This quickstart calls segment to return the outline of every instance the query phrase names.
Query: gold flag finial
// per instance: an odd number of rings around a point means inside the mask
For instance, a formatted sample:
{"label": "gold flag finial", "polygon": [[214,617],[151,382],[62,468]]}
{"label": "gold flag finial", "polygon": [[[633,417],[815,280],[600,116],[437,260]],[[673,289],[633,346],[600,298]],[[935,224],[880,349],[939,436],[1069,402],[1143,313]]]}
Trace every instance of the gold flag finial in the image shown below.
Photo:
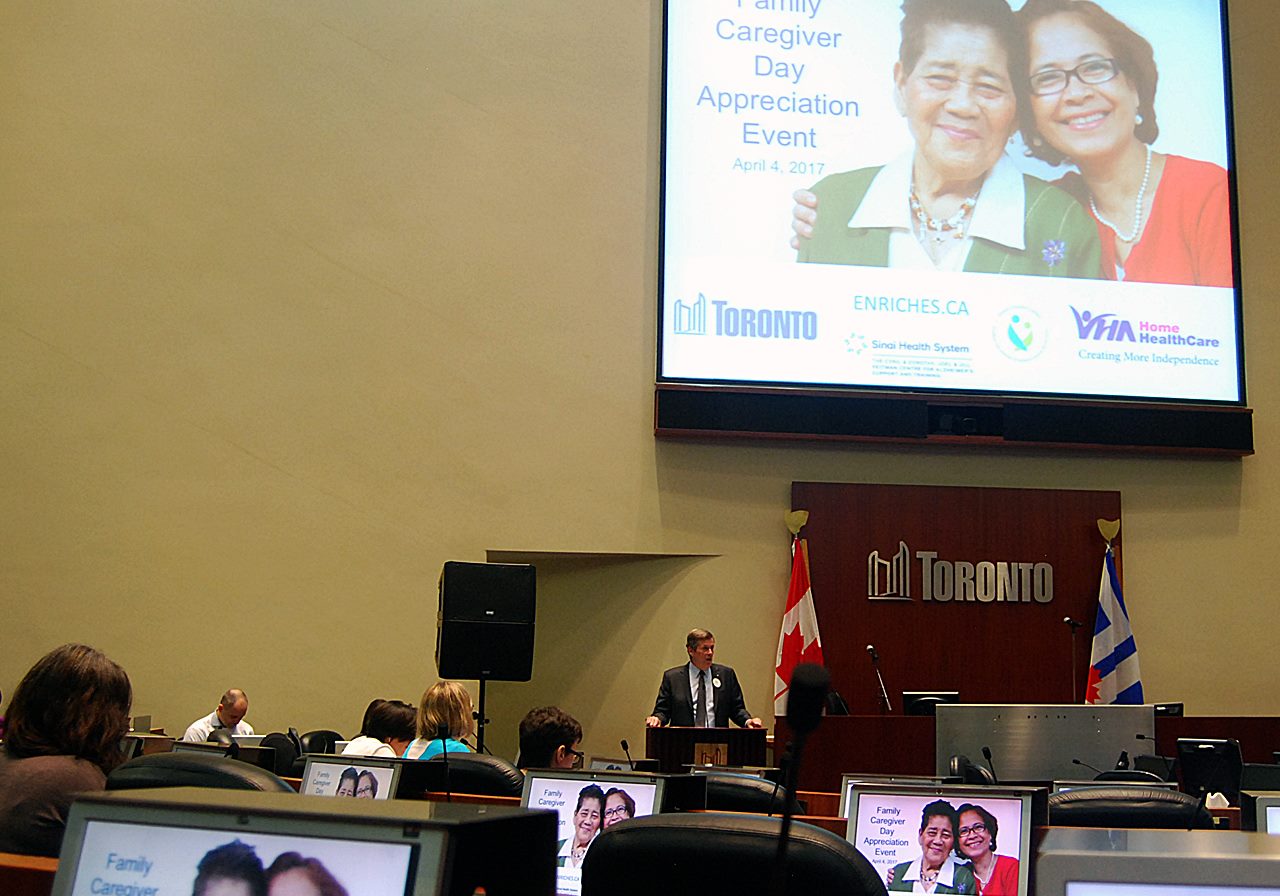
{"label": "gold flag finial", "polygon": [[1120,524],[1119,520],[1112,520],[1098,519],[1097,524],[1100,532],[1109,547],[1119,532]]}
{"label": "gold flag finial", "polygon": [[807,524],[809,513],[805,510],[793,510],[785,515],[786,526],[793,536],[798,536],[799,531]]}

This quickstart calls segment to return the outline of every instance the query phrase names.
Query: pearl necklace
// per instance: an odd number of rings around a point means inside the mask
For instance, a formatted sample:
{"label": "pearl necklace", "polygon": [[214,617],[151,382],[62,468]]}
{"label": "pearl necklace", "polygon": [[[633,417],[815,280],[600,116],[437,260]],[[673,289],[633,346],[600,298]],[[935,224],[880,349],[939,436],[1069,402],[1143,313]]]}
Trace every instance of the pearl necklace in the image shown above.
{"label": "pearl necklace", "polygon": [[937,219],[928,214],[919,198],[914,184],[912,184],[909,198],[910,208],[922,231],[920,235],[922,240],[927,235],[939,244],[949,235],[956,240],[964,239],[964,223],[976,205],[978,194],[974,194],[963,200],[958,211],[947,219]]}
{"label": "pearl necklace", "polygon": [[1149,182],[1152,154],[1151,146],[1146,143],[1146,159],[1143,179],[1135,201],[1134,220],[1134,227],[1130,234],[1126,235],[1113,223],[1106,219],[1099,213],[1092,195],[1090,195],[1090,207],[1096,219],[1113,231],[1118,239],[1125,243],[1133,243],[1141,233],[1142,225],[1142,212],[1143,202]]}

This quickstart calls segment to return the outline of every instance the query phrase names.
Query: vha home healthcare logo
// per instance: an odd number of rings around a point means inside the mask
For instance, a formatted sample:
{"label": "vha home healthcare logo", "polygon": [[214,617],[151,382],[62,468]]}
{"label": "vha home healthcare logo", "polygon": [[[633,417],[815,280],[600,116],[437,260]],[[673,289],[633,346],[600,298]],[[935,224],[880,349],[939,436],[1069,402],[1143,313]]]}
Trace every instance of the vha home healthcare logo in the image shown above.
{"label": "vha home healthcare logo", "polygon": [[1020,362],[1033,360],[1042,354],[1047,344],[1048,329],[1037,312],[1029,308],[1021,306],[1015,306],[1004,310],[998,317],[993,328],[993,339],[998,350],[1009,359]]}
{"label": "vha home healthcare logo", "polygon": [[1132,325],[1129,321],[1118,317],[1115,313],[1096,314],[1088,310],[1082,312],[1071,306],[1080,340],[1088,340],[1114,342],[1136,342]]}
{"label": "vha home healthcare logo", "polygon": [[818,335],[818,316],[816,312],[762,307],[758,308],[737,307],[724,300],[709,300],[701,292],[694,303],[675,300],[673,330],[676,335],[708,335],[708,303],[713,309],[711,334],[718,337],[815,341]]}

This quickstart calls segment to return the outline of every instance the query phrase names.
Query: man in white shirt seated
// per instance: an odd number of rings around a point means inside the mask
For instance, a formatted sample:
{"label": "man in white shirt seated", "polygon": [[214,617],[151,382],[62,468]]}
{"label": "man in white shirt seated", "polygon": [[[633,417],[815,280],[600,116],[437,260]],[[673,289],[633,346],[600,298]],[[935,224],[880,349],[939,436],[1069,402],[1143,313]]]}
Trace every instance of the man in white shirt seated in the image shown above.
{"label": "man in white shirt seated", "polygon": [[188,727],[182,739],[186,742],[203,742],[207,740],[211,732],[217,729],[226,729],[231,735],[253,735],[254,728],[242,719],[247,714],[248,704],[247,695],[240,689],[232,688],[224,693],[215,711],[209,715],[194,722]]}
{"label": "man in white shirt seated", "polygon": [[407,703],[397,700],[380,701],[370,708],[366,717],[365,729],[344,748],[342,755],[370,756],[392,758],[400,757],[416,735],[416,708]]}

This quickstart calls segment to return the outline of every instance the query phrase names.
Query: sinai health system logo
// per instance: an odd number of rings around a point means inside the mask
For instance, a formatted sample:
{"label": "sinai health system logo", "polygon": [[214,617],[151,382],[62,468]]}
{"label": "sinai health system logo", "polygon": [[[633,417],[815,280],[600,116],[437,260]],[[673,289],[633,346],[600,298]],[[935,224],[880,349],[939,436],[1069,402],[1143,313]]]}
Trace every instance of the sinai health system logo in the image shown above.
{"label": "sinai health system logo", "polygon": [[918,551],[912,554],[905,542],[900,541],[896,553],[884,559],[877,549],[870,552],[867,559],[867,597],[872,601],[912,601],[912,559],[918,561],[920,576],[920,597],[925,602],[969,602],[1048,603],[1053,601],[1053,566],[1043,562],[953,560],[942,558],[937,551]]}
{"label": "sinai health system logo", "polygon": [[[674,302],[673,330],[676,335],[710,335],[735,338],[802,340],[813,341],[818,337],[818,316],[816,312],[784,309],[737,307],[724,300],[710,300],[700,292],[697,300],[691,303],[680,300]],[[708,304],[712,310],[710,331],[708,327]]]}

